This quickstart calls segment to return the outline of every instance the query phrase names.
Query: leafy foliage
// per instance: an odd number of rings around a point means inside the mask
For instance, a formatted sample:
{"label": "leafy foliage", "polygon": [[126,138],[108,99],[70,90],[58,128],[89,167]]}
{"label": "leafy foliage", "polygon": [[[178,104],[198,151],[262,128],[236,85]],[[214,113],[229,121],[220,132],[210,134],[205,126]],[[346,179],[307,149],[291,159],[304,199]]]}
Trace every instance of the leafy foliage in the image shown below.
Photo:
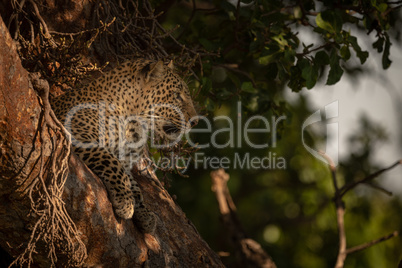
{"label": "leafy foliage", "polygon": [[[308,102],[301,97],[298,104],[291,106],[283,100],[283,90],[287,87],[298,93],[304,88],[311,89],[322,81],[328,85],[334,85],[343,77],[366,62],[371,53],[380,53],[384,70],[391,66],[390,47],[393,42],[399,42],[400,28],[400,2],[374,1],[285,1],[258,0],[241,2],[233,1],[181,1],[167,8],[163,1],[155,4],[157,12],[159,7],[165,11],[162,23],[166,28],[182,25],[174,34],[177,39],[188,47],[201,47],[212,54],[202,57],[202,70],[195,68],[198,77],[190,84],[198,94],[198,101],[207,117],[214,123],[213,130],[229,127],[225,122],[212,120],[217,116],[229,116],[235,123],[241,113],[244,122],[253,115],[260,115],[266,118],[286,116],[286,120],[278,124],[276,144],[272,142],[273,133],[250,136],[256,144],[268,143],[268,148],[258,150],[246,146],[202,149],[198,152],[208,157],[228,157],[233,160],[235,154],[262,157],[275,154],[286,159],[286,171],[273,168],[267,170],[231,168],[227,170],[231,177],[229,184],[241,220],[249,234],[264,246],[279,267],[334,267],[338,245],[336,218],[332,200],[334,192],[328,168],[307,153],[300,140],[302,123],[311,113]],[[349,247],[374,239],[400,228],[400,211],[402,204],[395,198],[390,198],[370,188],[361,186],[345,195],[346,211],[346,231]],[[177,178],[169,190],[178,196],[178,201],[206,240],[216,251],[230,251],[230,246],[225,240],[223,227],[219,225],[217,204],[210,187],[209,170],[193,164],[188,174],[192,181]],[[338,172],[341,185],[373,172],[380,168],[373,160],[376,143],[386,142],[382,130],[367,119],[362,119],[362,125],[355,137],[351,137],[350,158],[342,160]],[[395,239],[348,257],[344,267],[395,267],[399,260],[401,243]],[[316,144],[325,139],[325,135],[317,131],[311,133],[306,139]],[[217,134],[216,139],[221,145],[233,134],[236,138],[240,133],[236,131]],[[211,140],[211,135],[193,134],[193,140],[204,145]],[[231,256],[223,259],[228,266],[236,267],[235,259]],[[366,51],[360,46],[370,40],[374,51]],[[198,127],[205,128],[201,121]],[[237,107],[241,101],[241,112]]]}
{"label": "leafy foliage", "polygon": [[[311,89],[321,77],[327,76],[326,83],[331,86],[340,80],[348,64],[353,60],[351,50],[363,65],[369,54],[361,49],[358,38],[361,34],[371,34],[374,48],[383,55],[383,69],[390,67],[389,51],[391,43],[388,29],[399,31],[395,26],[400,20],[397,12],[399,6],[395,3],[378,1],[325,1],[321,2],[309,1],[251,1],[247,3],[233,4],[229,1],[192,1],[194,2],[172,7],[167,14],[169,25],[179,24],[185,25],[184,29],[179,35],[180,41],[191,47],[201,46],[209,52],[219,53],[219,57],[205,57],[203,63],[204,70],[202,84],[196,85],[204,88],[203,92],[208,91],[211,100],[218,104],[229,97],[246,98],[252,93],[239,87],[240,80],[246,80],[261,89],[269,85],[271,90],[281,89],[285,82],[293,91],[299,91],[304,87]],[[315,35],[309,44],[304,44],[300,37],[307,32]],[[255,93],[268,98],[272,97],[262,89]],[[221,75],[215,74],[219,68]],[[324,71],[329,68],[329,73]]]}

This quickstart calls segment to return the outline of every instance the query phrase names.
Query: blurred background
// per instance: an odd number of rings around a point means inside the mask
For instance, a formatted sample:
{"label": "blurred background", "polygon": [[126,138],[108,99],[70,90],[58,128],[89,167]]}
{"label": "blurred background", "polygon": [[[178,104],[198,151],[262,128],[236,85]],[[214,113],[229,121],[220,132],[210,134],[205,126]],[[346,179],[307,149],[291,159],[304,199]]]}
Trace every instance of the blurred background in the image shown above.
{"label": "blurred background", "polygon": [[[343,64],[344,73],[340,82],[330,86],[325,80],[329,70],[324,68],[317,79],[317,84],[311,89],[296,90],[294,85],[289,87],[289,78],[271,71],[281,65],[262,65],[252,57],[252,47],[246,53],[240,49],[232,51],[221,48],[221,58],[204,63],[204,76],[211,80],[190,81],[190,88],[195,89],[202,88],[197,100],[202,109],[201,113],[213,121],[214,116],[227,115],[237,122],[237,102],[241,100],[243,121],[254,115],[262,115],[267,118],[286,116],[278,125],[277,144],[273,148],[271,136],[264,133],[250,135],[255,143],[268,143],[271,147],[264,149],[255,149],[245,146],[201,149],[197,152],[210,157],[227,157],[234,161],[235,155],[263,157],[274,154],[285,159],[286,168],[251,169],[229,167],[226,171],[230,176],[228,186],[238,210],[239,218],[249,236],[259,242],[272,257],[278,267],[333,267],[336,261],[338,242],[335,208],[333,201],[334,191],[328,166],[311,155],[303,146],[301,129],[304,121],[314,112],[335,101],[339,103],[339,116],[335,120],[339,125],[339,164],[337,168],[337,178],[340,185],[362,178],[401,159],[402,53],[399,36],[395,33],[390,52],[392,63],[388,70],[383,69],[381,55],[371,46],[378,36],[368,35],[366,29],[348,25],[344,28],[355,33],[362,50],[370,54],[363,66],[356,56]],[[359,245],[401,229],[402,191],[401,167],[396,167],[373,181],[371,185],[360,185],[345,195],[344,200],[346,208],[345,223],[348,247]],[[213,249],[222,253],[224,263],[230,267],[236,267],[236,260],[233,255],[233,248],[219,219],[218,204],[211,189],[210,167],[194,169],[193,163],[186,174],[188,178],[172,174],[169,192],[177,197],[177,202]],[[185,35],[177,35],[185,42],[199,42],[207,49],[216,49],[233,37],[234,21],[230,26],[230,6],[204,1],[196,1],[197,7],[211,11],[191,12],[191,0],[169,8],[164,19],[164,26],[169,29],[177,24],[185,25]],[[348,256],[344,267],[397,267],[402,255],[402,244],[399,236],[365,250]],[[326,139],[325,120],[306,129],[305,138],[310,147],[323,149]],[[301,44],[320,43],[321,38],[314,32],[299,25],[292,25],[291,30],[296,32]],[[192,140],[204,144],[211,140],[211,134],[193,133]],[[215,137],[223,145],[233,133],[223,132]],[[230,127],[227,123],[220,119],[213,124],[213,130]],[[219,19],[220,11],[228,15],[229,19]],[[265,127],[256,121],[252,126],[259,128]],[[205,129],[206,125],[201,122],[196,128]],[[245,31],[253,32],[246,24]]]}

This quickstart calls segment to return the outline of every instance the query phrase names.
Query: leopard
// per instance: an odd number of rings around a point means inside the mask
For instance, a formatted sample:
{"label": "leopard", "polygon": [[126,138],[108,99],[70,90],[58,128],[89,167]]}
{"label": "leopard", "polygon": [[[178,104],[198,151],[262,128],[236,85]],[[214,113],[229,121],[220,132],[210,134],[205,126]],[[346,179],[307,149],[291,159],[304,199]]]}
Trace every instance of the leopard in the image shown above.
{"label": "leopard", "polygon": [[51,100],[51,106],[56,116],[71,134],[72,150],[105,185],[109,199],[116,215],[125,220],[133,218],[135,223],[143,232],[154,233],[156,224],[156,215],[146,207],[141,190],[133,176],[132,169],[146,155],[150,140],[159,142],[159,146],[172,146],[198,122],[198,116],[187,84],[176,71],[172,61],[168,63],[158,60],[139,58],[122,63],[117,67],[106,72],[86,85],[72,89],[61,95]]}

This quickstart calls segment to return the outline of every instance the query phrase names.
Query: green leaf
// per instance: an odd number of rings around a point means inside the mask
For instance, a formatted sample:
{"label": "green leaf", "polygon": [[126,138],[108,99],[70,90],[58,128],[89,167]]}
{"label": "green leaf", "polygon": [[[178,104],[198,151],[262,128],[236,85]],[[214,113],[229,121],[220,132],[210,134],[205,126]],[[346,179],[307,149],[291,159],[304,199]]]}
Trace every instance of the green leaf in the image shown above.
{"label": "green leaf", "polygon": [[325,51],[321,50],[322,51],[317,52],[315,56],[315,64],[319,66],[319,67],[330,64],[329,63],[329,57],[327,53]]}
{"label": "green leaf", "polygon": [[319,13],[316,17],[316,22],[317,26],[329,32],[334,32],[334,29],[330,23],[326,21],[322,18],[322,13]]}
{"label": "green leaf", "polygon": [[343,69],[340,67],[339,62],[338,64],[332,65],[328,75],[327,83],[325,84],[329,85],[333,85],[337,83],[339,81],[343,74]]}
{"label": "green leaf", "polygon": [[364,64],[367,59],[369,55],[370,54],[366,51],[357,51],[356,54],[357,56],[360,60],[361,64]]}
{"label": "green leaf", "polygon": [[293,64],[295,60],[296,51],[292,49],[286,49],[284,53],[283,60],[284,58],[284,61],[293,65]]}
{"label": "green leaf", "polygon": [[202,88],[201,93],[206,95],[211,91],[212,87],[212,83],[211,79],[207,78],[208,77],[203,77],[202,80]]}
{"label": "green leaf", "polygon": [[208,111],[214,111],[215,107],[215,105],[214,101],[209,98],[207,98],[204,105]]}
{"label": "green leaf", "polygon": [[384,39],[383,37],[379,37],[377,41],[373,43],[373,48],[378,49],[376,50],[380,53],[383,51]]}
{"label": "green leaf", "polygon": [[343,70],[340,65],[339,62],[340,57],[338,55],[336,50],[334,49],[333,49],[330,55],[330,66],[331,68],[329,72],[326,84],[328,85],[332,85],[338,82],[342,76],[343,74]]}
{"label": "green leaf", "polygon": [[362,51],[359,45],[358,46],[357,38],[354,36],[349,36],[348,39],[347,39],[352,46],[355,51],[357,56],[360,60],[361,64],[365,64],[364,63],[367,59],[369,54],[368,53],[367,51]]}
{"label": "green leaf", "polygon": [[305,80],[306,78],[306,85],[307,89],[312,89],[315,85],[317,83],[318,71],[317,67],[313,65],[309,67],[311,68],[305,69],[303,70],[302,75]]}
{"label": "green leaf", "polygon": [[306,82],[306,87],[309,89],[311,89],[316,83],[318,76],[318,68],[307,60],[306,59],[302,59],[298,64],[299,67],[302,71],[302,77]]}
{"label": "green leaf", "polygon": [[296,6],[293,10],[293,16],[297,19],[298,19],[302,18],[303,14],[301,9],[300,6]]}
{"label": "green leaf", "polygon": [[346,61],[350,59],[351,54],[348,46],[344,45],[340,50],[340,54],[342,58],[342,59]]}
{"label": "green leaf", "polygon": [[284,34],[280,34],[280,35],[272,37],[272,39],[276,41],[279,45],[279,46],[283,51],[284,47],[288,46],[288,43],[285,37],[284,38]]}
{"label": "green leaf", "polygon": [[316,20],[317,26],[327,31],[335,34],[339,33],[342,29],[342,13],[339,11],[335,10],[325,10],[317,15]]}
{"label": "green leaf", "polygon": [[382,64],[384,69],[385,69],[389,68],[392,62],[389,58],[390,53],[390,49],[391,43],[389,39],[388,35],[386,35],[384,49],[382,60]]}
{"label": "green leaf", "polygon": [[376,5],[377,10],[381,12],[385,12],[387,10],[388,6],[386,3],[383,3],[379,4],[377,7]]}
{"label": "green leaf", "polygon": [[258,91],[258,90],[254,88],[252,83],[250,82],[243,82],[241,88],[241,89],[243,92],[252,93],[257,93]]}
{"label": "green leaf", "polygon": [[275,53],[273,54],[267,55],[259,58],[259,63],[263,65],[267,65],[273,62],[276,58],[276,55],[279,53]]}
{"label": "green leaf", "polygon": [[292,66],[290,69],[290,81],[289,79],[288,87],[292,89],[292,91],[297,92],[299,92],[305,85],[305,81],[301,76],[301,69],[296,66]]}
{"label": "green leaf", "polygon": [[383,3],[377,4],[377,1],[373,0],[371,0],[371,2],[372,6],[376,8],[377,10],[381,12],[385,12],[387,10],[388,6],[386,3]]}
{"label": "green leaf", "polygon": [[278,65],[276,63],[272,63],[270,64],[265,68],[266,70],[266,75],[267,73],[266,78],[268,80],[273,80],[277,77],[278,73]]}

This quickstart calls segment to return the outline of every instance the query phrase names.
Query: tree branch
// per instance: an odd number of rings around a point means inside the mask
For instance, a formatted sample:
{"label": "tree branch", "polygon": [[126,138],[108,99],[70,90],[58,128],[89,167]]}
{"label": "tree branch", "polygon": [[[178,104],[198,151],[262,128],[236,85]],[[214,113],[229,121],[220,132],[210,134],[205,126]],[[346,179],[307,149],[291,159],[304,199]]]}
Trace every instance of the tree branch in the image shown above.
{"label": "tree branch", "polygon": [[343,268],[345,260],[347,256],[346,249],[347,246],[345,229],[344,220],[345,209],[344,204],[342,200],[342,196],[338,187],[336,175],[336,168],[332,160],[327,154],[321,153],[321,154],[328,162],[335,191],[334,196],[334,201],[336,209],[337,219],[338,235],[339,243],[337,259],[335,266],[335,268]]}
{"label": "tree branch", "polygon": [[355,187],[359,184],[366,183],[381,175],[383,173],[394,168],[395,167],[401,164],[402,164],[402,160],[398,160],[393,164],[388,167],[382,169],[362,179],[355,181],[343,186],[340,190],[341,192],[341,196],[345,195],[347,192]]}
{"label": "tree branch", "polygon": [[248,238],[236,214],[236,207],[231,197],[227,184],[230,176],[222,169],[211,172],[212,187],[212,191],[215,192],[216,198],[218,202],[222,222],[236,250],[236,254],[240,261],[243,267],[253,267],[276,268],[276,266],[269,255],[262,249],[261,245],[252,239]]}
{"label": "tree branch", "polygon": [[361,251],[370,247],[381,242],[388,240],[399,235],[397,231],[394,231],[394,232],[388,235],[372,241],[365,243],[361,245],[350,248],[346,250],[346,254],[351,254],[356,252]]}
{"label": "tree branch", "polygon": [[[336,176],[336,168],[332,160],[329,156],[324,153],[320,152],[321,155],[327,160],[331,174],[332,179],[335,191],[334,196],[334,201],[336,208],[338,230],[339,242],[339,246],[337,260],[334,268],[343,268],[345,260],[348,254],[363,250],[371,246],[381,242],[389,239],[398,235],[398,232],[396,231],[389,235],[376,240],[371,241],[361,245],[348,249],[347,248],[347,242],[346,237],[344,220],[345,208],[344,204],[342,200],[343,195],[349,190],[353,188],[360,183],[369,181],[378,176],[384,172],[391,169],[396,166],[402,163],[402,160],[398,161],[389,167],[380,170],[364,179],[358,181],[350,184],[339,189]],[[342,189],[347,189],[343,191]]]}

